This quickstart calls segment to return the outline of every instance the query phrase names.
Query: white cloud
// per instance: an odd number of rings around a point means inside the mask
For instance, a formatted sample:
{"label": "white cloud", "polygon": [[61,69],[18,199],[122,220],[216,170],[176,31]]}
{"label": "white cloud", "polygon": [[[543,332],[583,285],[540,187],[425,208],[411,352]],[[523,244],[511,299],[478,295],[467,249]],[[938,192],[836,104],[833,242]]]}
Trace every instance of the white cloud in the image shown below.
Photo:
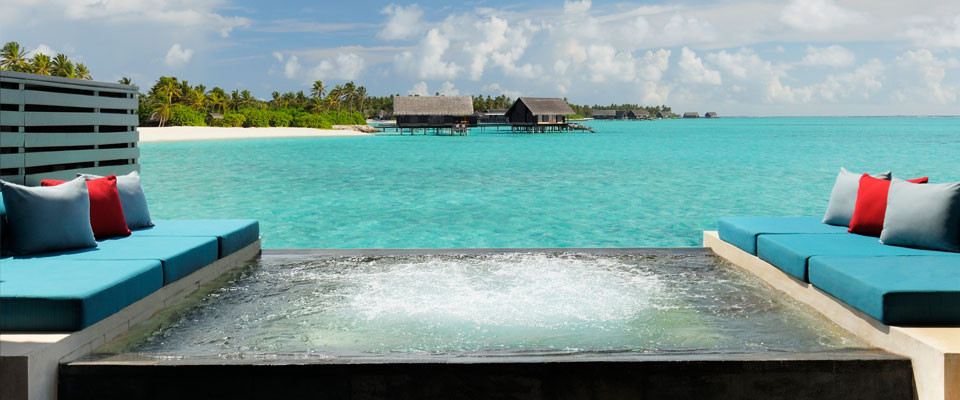
{"label": "white cloud", "polygon": [[52,57],[56,55],[56,51],[55,51],[50,47],[47,45],[42,43],[37,46],[37,48],[32,51],[31,54],[43,54]]}
{"label": "white cloud", "polygon": [[450,40],[443,36],[437,28],[428,31],[418,46],[418,53],[416,57],[411,51],[405,51],[395,56],[394,63],[397,69],[409,75],[414,75],[422,79],[454,79],[462,68],[454,62],[446,61],[442,59],[450,46]]}
{"label": "white cloud", "polygon": [[896,58],[897,64],[911,79],[906,79],[903,87],[893,94],[900,102],[920,102],[946,104],[957,100],[957,92],[959,88],[946,85],[943,81],[946,74],[947,62],[939,59],[930,51],[924,48],[914,51],[909,50]]}
{"label": "white cloud", "polygon": [[662,45],[688,44],[712,42],[716,39],[716,33],[711,23],[694,17],[686,17],[680,14],[674,14],[664,26],[659,36]]}
{"label": "white cloud", "polygon": [[481,89],[481,91],[487,92],[494,91],[498,91],[502,89],[499,83],[492,83],[490,84],[484,85]]}
{"label": "white cloud", "polygon": [[851,51],[839,45],[832,45],[828,47],[822,48],[807,45],[806,54],[801,61],[799,65],[816,66],[844,67],[854,64],[855,56]]}
{"label": "white cloud", "polygon": [[409,90],[406,92],[410,95],[429,96],[429,92],[427,83],[425,81],[421,81],[417,83]]}
{"label": "white cloud", "polygon": [[439,93],[444,96],[459,96],[459,90],[455,89],[453,83],[449,81],[445,81],[442,85],[441,89]]}
{"label": "white cloud", "polygon": [[420,20],[424,12],[415,4],[405,7],[395,4],[391,4],[381,10],[381,14],[388,15],[387,21],[383,29],[377,35],[378,37],[389,40],[399,40],[411,38],[423,31],[423,24]]}
{"label": "white cloud", "polygon": [[833,0],[793,0],[781,11],[780,21],[789,26],[802,31],[828,31],[847,26],[865,23],[867,19],[865,14],[838,6]]}
{"label": "white cloud", "polygon": [[278,62],[283,62],[284,58],[284,55],[281,53],[277,51],[276,51],[272,53],[275,58],[276,58]]}
{"label": "white cloud", "polygon": [[192,49],[183,49],[179,43],[175,43],[169,49],[165,57],[165,63],[171,67],[179,67],[184,65],[190,61],[194,52]]}
{"label": "white cloud", "polygon": [[658,82],[669,67],[669,59],[672,51],[664,49],[660,49],[655,52],[650,50],[646,52],[640,61],[640,65],[638,75],[641,80]]}
{"label": "white cloud", "polygon": [[914,41],[918,46],[935,47],[960,48],[960,14],[958,14],[951,20],[949,20],[942,24],[937,24],[936,21],[918,21],[919,23],[907,29],[905,35]]}
{"label": "white cloud", "polygon": [[565,1],[563,6],[563,10],[565,14],[579,15],[588,12],[591,7],[591,0],[583,0],[581,1]]}
{"label": "white cloud", "polygon": [[713,85],[720,85],[722,82],[720,72],[709,68],[704,65],[701,58],[697,57],[695,53],[686,47],[681,48],[681,55],[678,64],[680,71],[680,80],[687,83],[699,83]]}
{"label": "white cloud", "polygon": [[878,59],[872,59],[866,63],[860,66],[852,72],[844,74],[828,76],[824,82],[812,85],[811,89],[814,95],[827,102],[837,102],[854,97],[859,100],[867,100],[884,86],[881,80],[885,67]]}
{"label": "white cloud", "polygon": [[362,57],[354,53],[339,53],[334,60],[323,60],[315,67],[308,72],[307,77],[308,81],[329,79],[346,80],[353,80],[357,79],[365,68],[365,62]]}
{"label": "white cloud", "polygon": [[290,79],[296,79],[299,75],[301,70],[301,66],[298,57],[295,55],[291,55],[287,60],[287,61],[284,65],[284,76]]}
{"label": "white cloud", "polygon": [[601,82],[612,81],[616,82],[633,81],[636,77],[636,61],[630,52],[618,51],[610,45],[590,45],[587,50],[589,78],[592,82]]}

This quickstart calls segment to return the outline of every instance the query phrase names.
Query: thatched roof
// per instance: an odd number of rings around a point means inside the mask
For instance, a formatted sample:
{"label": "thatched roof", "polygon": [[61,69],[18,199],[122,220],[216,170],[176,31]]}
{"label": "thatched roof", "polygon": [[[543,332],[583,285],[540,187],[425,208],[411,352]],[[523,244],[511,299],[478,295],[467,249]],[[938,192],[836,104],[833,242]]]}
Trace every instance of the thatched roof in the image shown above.
{"label": "thatched roof", "polygon": [[224,118],[222,114],[220,113],[210,113],[209,112],[208,117],[214,120],[221,120]]}
{"label": "thatched roof", "polygon": [[646,110],[631,110],[634,116],[637,117],[643,117],[648,116],[650,115],[648,111]]}
{"label": "thatched roof", "polygon": [[519,97],[511,108],[512,109],[521,103],[529,109],[533,115],[571,115],[575,113],[570,106],[562,98],[547,98]]}
{"label": "thatched roof", "polygon": [[602,116],[616,117],[617,113],[617,110],[594,110],[593,113],[593,117]]}
{"label": "thatched roof", "polygon": [[698,112],[686,112],[683,114],[683,118],[698,118],[699,116]]}
{"label": "thatched roof", "polygon": [[670,116],[670,112],[664,111],[658,111],[657,113],[657,117],[660,118],[669,118]]}
{"label": "thatched roof", "polygon": [[393,100],[393,114],[397,116],[465,116],[474,114],[472,97],[468,96],[396,96]]}
{"label": "thatched roof", "polygon": [[718,116],[716,112],[707,112],[706,114],[705,112],[705,117],[710,118],[714,118]]}

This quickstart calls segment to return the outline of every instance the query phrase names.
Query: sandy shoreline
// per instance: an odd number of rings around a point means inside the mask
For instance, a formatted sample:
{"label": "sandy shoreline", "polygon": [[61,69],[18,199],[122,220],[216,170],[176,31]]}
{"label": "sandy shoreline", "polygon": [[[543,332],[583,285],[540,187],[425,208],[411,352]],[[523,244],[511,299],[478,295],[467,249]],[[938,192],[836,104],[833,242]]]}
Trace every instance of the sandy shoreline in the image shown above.
{"label": "sandy shoreline", "polygon": [[180,141],[211,140],[247,139],[258,138],[293,137],[339,137],[372,136],[372,134],[351,130],[316,129],[308,128],[237,128],[215,127],[139,127],[140,142],[157,142]]}

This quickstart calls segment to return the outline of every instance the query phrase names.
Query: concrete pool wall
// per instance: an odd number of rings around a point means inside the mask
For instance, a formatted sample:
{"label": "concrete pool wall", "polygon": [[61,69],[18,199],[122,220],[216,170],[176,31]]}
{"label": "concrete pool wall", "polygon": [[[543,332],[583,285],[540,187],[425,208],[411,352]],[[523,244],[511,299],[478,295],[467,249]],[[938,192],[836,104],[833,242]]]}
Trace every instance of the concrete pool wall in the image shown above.
{"label": "concrete pool wall", "polygon": [[770,264],[720,239],[716,231],[706,231],[704,235],[704,247],[760,278],[775,288],[810,306],[838,325],[874,346],[912,359],[919,400],[960,400],[960,327],[902,327],[885,325],[806,282],[800,281]]}

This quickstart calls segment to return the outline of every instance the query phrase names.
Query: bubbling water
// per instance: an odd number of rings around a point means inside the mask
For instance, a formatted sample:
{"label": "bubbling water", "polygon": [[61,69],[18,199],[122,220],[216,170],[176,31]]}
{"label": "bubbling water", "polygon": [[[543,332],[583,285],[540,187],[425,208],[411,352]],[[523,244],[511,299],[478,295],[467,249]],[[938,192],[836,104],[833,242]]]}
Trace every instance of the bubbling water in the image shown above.
{"label": "bubbling water", "polygon": [[259,267],[205,297],[201,305],[185,313],[179,320],[147,337],[135,350],[150,353],[242,355],[284,352],[315,354],[329,352],[381,353],[409,353],[579,351],[757,351],[860,346],[859,342],[802,306],[778,296],[748,275],[709,256],[603,256],[579,254],[512,253],[470,256],[425,256],[264,260]]}

